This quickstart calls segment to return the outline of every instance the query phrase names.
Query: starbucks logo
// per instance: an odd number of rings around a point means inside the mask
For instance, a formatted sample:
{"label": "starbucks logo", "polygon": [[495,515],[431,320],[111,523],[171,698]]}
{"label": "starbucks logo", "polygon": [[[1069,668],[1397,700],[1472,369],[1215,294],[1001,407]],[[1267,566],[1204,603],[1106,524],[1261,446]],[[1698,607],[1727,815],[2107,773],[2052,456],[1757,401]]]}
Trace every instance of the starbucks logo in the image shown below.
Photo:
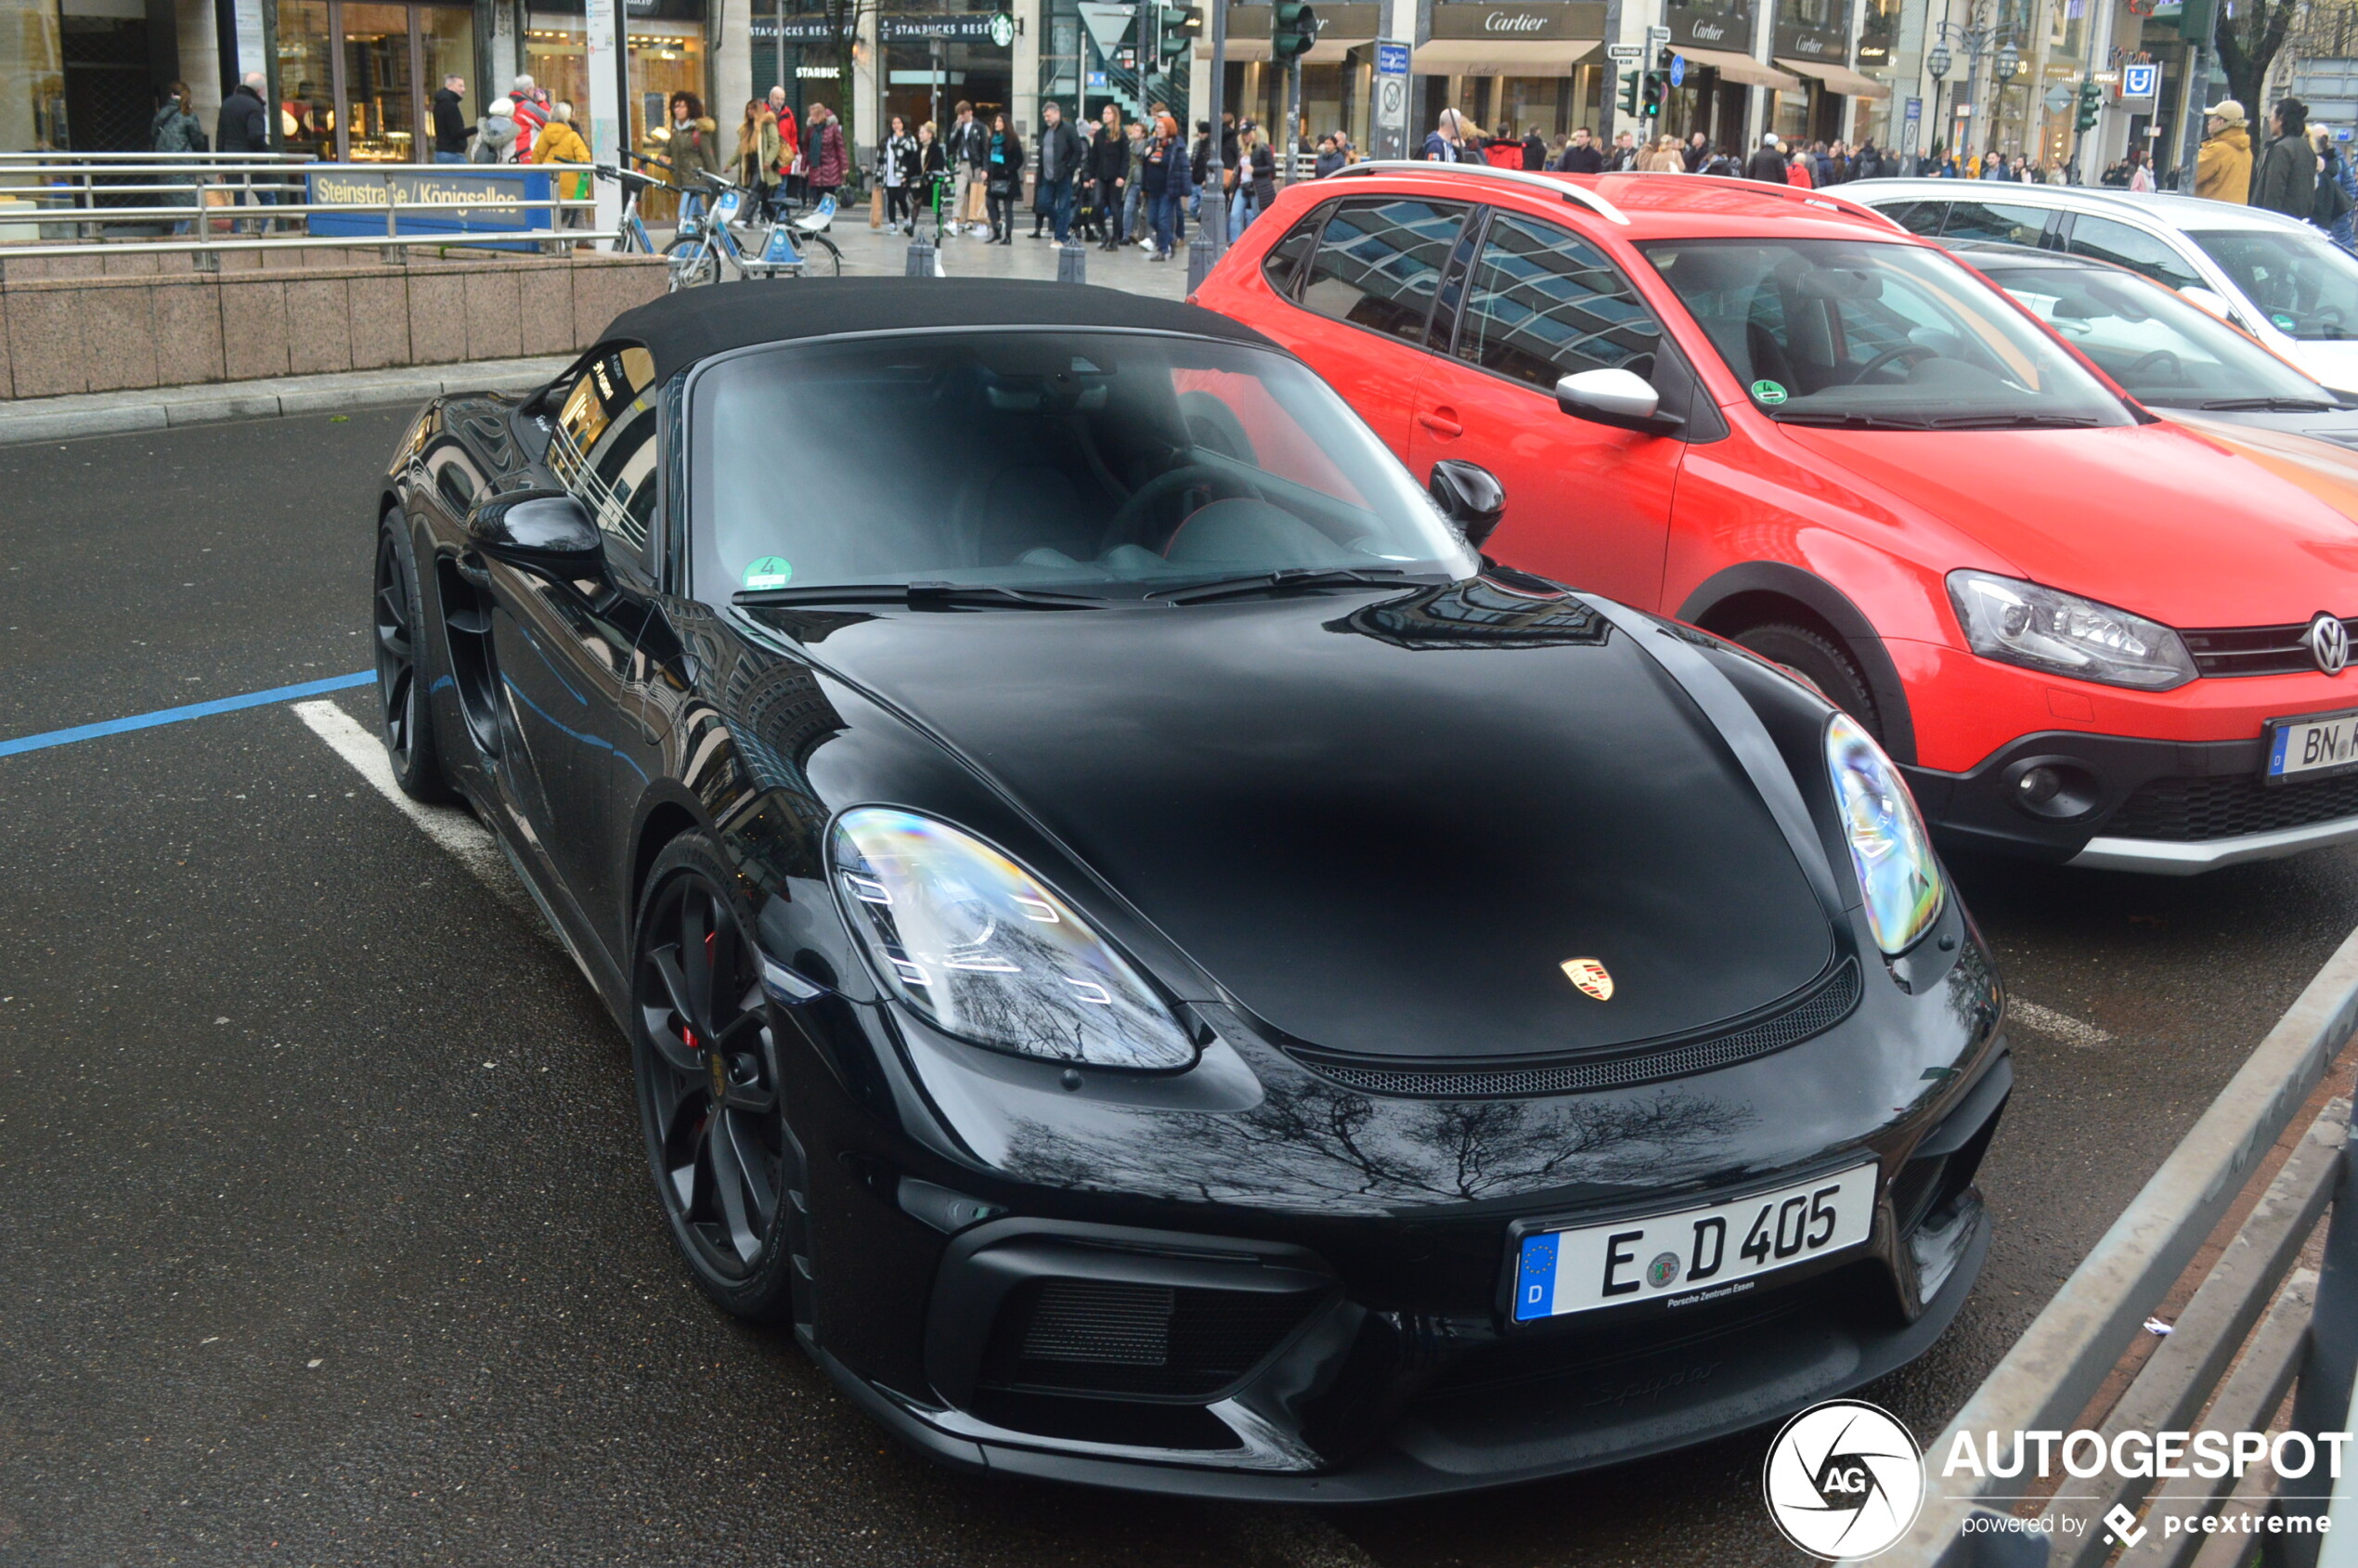
{"label": "starbucks logo", "polygon": [[1004,12],[994,14],[989,21],[989,37],[993,45],[1006,48],[1011,45],[1016,33],[1016,27],[1011,16]]}

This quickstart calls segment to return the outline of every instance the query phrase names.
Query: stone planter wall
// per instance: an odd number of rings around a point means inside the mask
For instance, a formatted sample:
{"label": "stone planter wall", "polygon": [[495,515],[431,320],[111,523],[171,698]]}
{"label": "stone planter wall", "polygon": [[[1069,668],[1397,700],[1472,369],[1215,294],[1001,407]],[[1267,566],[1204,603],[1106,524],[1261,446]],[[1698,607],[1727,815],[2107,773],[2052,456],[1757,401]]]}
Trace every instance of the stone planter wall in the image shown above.
{"label": "stone planter wall", "polygon": [[661,258],[583,253],[559,257],[496,255],[383,265],[367,249],[309,248],[224,253],[220,272],[197,272],[187,253],[10,259],[0,280],[0,398],[11,399],[564,353],[592,344],[615,315],[664,292],[665,270]]}

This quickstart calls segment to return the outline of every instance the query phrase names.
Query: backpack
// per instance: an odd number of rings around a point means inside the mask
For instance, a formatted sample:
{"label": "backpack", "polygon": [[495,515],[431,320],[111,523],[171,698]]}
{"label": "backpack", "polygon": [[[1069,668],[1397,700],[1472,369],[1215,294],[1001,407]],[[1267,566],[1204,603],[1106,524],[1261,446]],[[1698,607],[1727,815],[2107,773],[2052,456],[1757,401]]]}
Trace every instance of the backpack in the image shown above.
{"label": "backpack", "polygon": [[2310,220],[2318,227],[2330,228],[2336,222],[2352,212],[2353,202],[2339,182],[2340,162],[2337,159],[2319,175]]}

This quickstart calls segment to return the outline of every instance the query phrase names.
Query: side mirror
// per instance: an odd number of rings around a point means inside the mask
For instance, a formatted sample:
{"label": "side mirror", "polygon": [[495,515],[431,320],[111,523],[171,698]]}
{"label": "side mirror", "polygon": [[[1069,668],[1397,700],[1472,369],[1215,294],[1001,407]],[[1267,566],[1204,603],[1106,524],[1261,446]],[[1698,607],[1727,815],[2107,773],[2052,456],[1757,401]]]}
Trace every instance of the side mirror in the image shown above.
{"label": "side mirror", "polygon": [[568,493],[551,491],[523,491],[491,497],[476,506],[466,522],[471,541],[486,555],[568,578],[602,577],[606,570],[602,537],[580,502]]}
{"label": "side mirror", "polygon": [[1506,506],[1505,491],[1494,475],[1481,466],[1459,460],[1443,460],[1433,465],[1428,490],[1445,515],[1459,527],[1469,544],[1479,550],[1501,522]]}
{"label": "side mirror", "polygon": [[1569,374],[1560,379],[1555,387],[1559,408],[1567,415],[1599,423],[1656,434],[1669,434],[1682,427],[1683,420],[1659,412],[1659,396],[1652,385],[1628,369],[1602,369]]}
{"label": "side mirror", "polygon": [[2210,288],[2196,285],[2188,285],[2178,290],[2183,297],[2217,317],[2239,327],[2243,325],[2240,317],[2227,300]]}

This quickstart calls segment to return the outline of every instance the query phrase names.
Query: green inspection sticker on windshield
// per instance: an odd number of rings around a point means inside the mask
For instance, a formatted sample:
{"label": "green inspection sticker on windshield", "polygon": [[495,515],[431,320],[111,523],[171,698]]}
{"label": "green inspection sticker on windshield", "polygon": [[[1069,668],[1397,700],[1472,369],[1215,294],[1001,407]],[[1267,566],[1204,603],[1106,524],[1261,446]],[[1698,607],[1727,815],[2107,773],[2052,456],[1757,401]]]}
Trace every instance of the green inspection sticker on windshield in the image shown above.
{"label": "green inspection sticker on windshield", "polygon": [[784,588],[791,582],[793,568],[787,560],[774,556],[765,556],[753,561],[744,570],[741,579],[745,590],[757,590]]}
{"label": "green inspection sticker on windshield", "polygon": [[1753,382],[1750,389],[1752,395],[1761,404],[1772,407],[1782,404],[1789,397],[1786,389],[1780,383],[1774,381],[1763,379]]}
{"label": "green inspection sticker on windshield", "polygon": [[2288,332],[2297,327],[2297,319],[2289,314],[2278,312],[2271,315],[2270,319],[2278,328]]}

